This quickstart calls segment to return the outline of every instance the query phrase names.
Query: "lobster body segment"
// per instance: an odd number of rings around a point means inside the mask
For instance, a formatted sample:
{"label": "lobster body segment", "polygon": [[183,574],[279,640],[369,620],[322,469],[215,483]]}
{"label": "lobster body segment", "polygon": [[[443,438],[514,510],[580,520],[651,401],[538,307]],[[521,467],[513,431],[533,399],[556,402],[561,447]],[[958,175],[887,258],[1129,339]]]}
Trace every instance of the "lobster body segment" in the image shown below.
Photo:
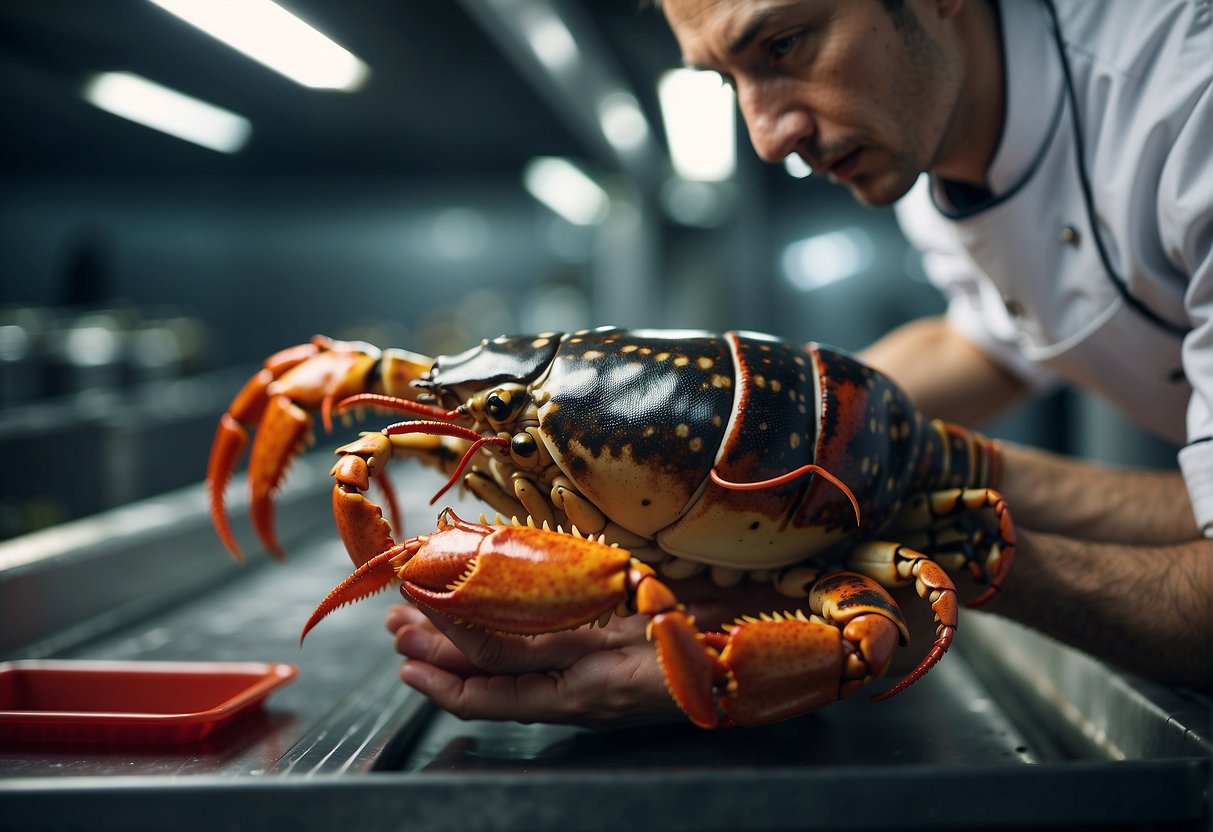
{"label": "lobster body segment", "polygon": [[[648,614],[672,693],[695,722],[713,725],[717,708],[739,722],[770,721],[850,693],[887,668],[891,648],[908,636],[899,608],[882,588],[911,584],[936,612],[936,646],[894,693],[924,674],[946,651],[956,624],[956,592],[941,564],[989,585],[979,604],[1001,587],[1014,557],[1015,533],[1009,510],[996,490],[998,447],[980,434],[935,420],[927,422],[893,381],[844,352],[815,344],[797,347],[754,333],[602,329],[495,338],[457,355],[435,358],[320,338],[275,357],[236,399],[219,429],[208,474],[216,525],[229,548],[236,550],[223,508],[223,489],[251,426],[260,419],[250,475],[258,534],[274,543],[269,500],[314,412],[373,404],[406,414],[407,419],[338,448],[333,506],[342,538],[359,569],[318,615],[396,580],[414,602],[456,614],[491,630],[542,633],[594,620],[610,609]],[[391,458],[412,457],[440,470],[505,516],[526,520],[521,531],[499,531],[442,514],[439,532],[396,545],[392,531],[401,528],[386,472]],[[769,581],[811,612],[774,616],[774,626],[740,622],[728,635],[699,632],[656,577],[682,578],[705,569],[722,589],[748,576]],[[373,481],[383,486],[392,510],[391,525],[365,493]],[[570,545],[558,526],[596,543]],[[530,567],[519,553],[548,550]],[[580,571],[590,561],[605,571],[593,578]],[[413,580],[421,571],[439,576],[429,583]],[[790,649],[799,659],[777,659]]]}
{"label": "lobster body segment", "polygon": [[540,432],[556,464],[586,498],[625,529],[650,538],[679,519],[702,490],[717,459],[736,398],[735,371],[727,339],[705,333],[646,336],[618,329],[569,336],[562,344],[547,375],[536,388]]}

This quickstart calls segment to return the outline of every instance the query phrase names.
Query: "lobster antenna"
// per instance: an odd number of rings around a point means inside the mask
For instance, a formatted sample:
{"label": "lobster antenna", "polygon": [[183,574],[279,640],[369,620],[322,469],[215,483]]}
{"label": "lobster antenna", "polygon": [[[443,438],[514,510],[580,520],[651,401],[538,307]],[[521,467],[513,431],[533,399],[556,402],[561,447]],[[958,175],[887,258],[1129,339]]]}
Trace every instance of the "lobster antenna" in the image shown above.
{"label": "lobster antenna", "polygon": [[464,454],[455,471],[447,482],[430,500],[431,505],[450,489],[458,480],[474,454],[485,444],[492,444],[502,447],[508,447],[510,440],[501,436],[492,436],[484,437],[469,428],[444,422],[422,421],[407,421],[394,424],[383,429],[383,433],[388,436],[410,433],[423,433],[431,435],[445,435],[472,441],[472,444]]}
{"label": "lobster antenna", "polygon": [[711,480],[716,484],[722,487],[733,490],[759,490],[784,484],[811,473],[819,474],[843,492],[848,498],[854,510],[857,526],[860,524],[860,509],[856,498],[850,488],[838,478],[823,468],[814,464],[806,464],[792,471],[770,479],[750,482],[735,482],[724,479],[713,467],[709,473]]}
{"label": "lobster antenna", "polygon": [[345,398],[336,404],[336,412],[340,413],[357,406],[368,405],[430,417],[430,418],[452,420],[465,415],[458,410],[448,410],[435,406],[399,397],[375,393],[360,393]]}
{"label": "lobster antenna", "polygon": [[509,440],[496,436],[478,438],[465,453],[455,471],[447,482],[430,500],[431,506],[458,481],[472,457],[484,444],[489,443],[504,447],[508,446]]}

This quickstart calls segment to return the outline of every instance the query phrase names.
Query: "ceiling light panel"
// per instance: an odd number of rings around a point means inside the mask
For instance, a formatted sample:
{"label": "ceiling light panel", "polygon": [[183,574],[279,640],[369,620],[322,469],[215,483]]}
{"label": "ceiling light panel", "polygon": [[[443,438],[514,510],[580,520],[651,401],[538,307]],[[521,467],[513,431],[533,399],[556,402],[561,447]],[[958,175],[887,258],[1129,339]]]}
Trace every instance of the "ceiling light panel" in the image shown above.
{"label": "ceiling light panel", "polygon": [[553,157],[539,157],[529,162],[524,171],[524,183],[528,191],[538,200],[575,225],[594,225],[602,222],[608,214],[610,203],[607,193],[598,184],[575,165],[567,160]]}
{"label": "ceiling light panel", "polygon": [[96,74],[87,83],[83,92],[85,99],[96,106],[118,116],[219,152],[236,153],[245,145],[251,134],[251,124],[246,118],[216,106],[165,87],[133,73],[123,72],[109,72]]}
{"label": "ceiling light panel", "polygon": [[736,166],[735,109],[733,89],[721,83],[719,74],[687,69],[676,69],[663,74],[659,82],[659,96],[672,162],[677,173],[685,179],[704,181],[723,181],[732,177]]}
{"label": "ceiling light panel", "polygon": [[369,68],[362,60],[289,12],[269,0],[148,0],[156,5],[257,61],[306,87],[351,92],[360,88],[369,75]]}

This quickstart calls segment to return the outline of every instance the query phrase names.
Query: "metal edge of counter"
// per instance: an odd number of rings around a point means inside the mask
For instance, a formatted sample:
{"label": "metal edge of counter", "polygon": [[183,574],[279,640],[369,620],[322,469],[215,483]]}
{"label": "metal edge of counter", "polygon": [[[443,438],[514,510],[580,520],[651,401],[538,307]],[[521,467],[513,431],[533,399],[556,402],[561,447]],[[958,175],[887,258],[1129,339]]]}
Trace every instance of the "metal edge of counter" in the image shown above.
{"label": "metal edge of counter", "polygon": [[1014,622],[987,614],[969,614],[957,639],[958,651],[1019,727],[1030,734],[1045,735],[1072,757],[1114,760],[1184,758],[1209,758],[1213,753],[1210,728],[1213,715],[1213,700],[1195,691],[1163,686],[1117,672],[1092,657]]}
{"label": "metal edge of counter", "polygon": [[[0,543],[0,658],[39,658],[56,653],[157,611],[189,593],[201,592],[241,573],[240,565],[224,553],[210,525],[206,487],[202,483]],[[325,514],[315,511],[315,501],[332,481],[311,470],[314,466],[298,466],[277,500],[277,523],[287,542],[315,529]],[[233,529],[239,540],[252,541],[246,500],[234,497],[229,500]],[[234,496],[245,479],[239,476],[228,487]],[[267,560],[259,554],[248,563],[255,566]]]}
{"label": "metal edge of counter", "polygon": [[927,829],[1205,829],[1208,822],[1208,760],[1093,762],[992,771],[981,767],[845,770],[721,769],[709,780],[701,773],[632,771],[563,773],[533,772],[522,776],[373,773],[354,778],[330,775],[291,778],[262,777],[237,780],[196,777],[166,781],[162,778],[46,778],[0,784],[0,815],[23,830],[120,828],[134,832],[172,827],[180,832],[191,829],[309,829],[357,828],[362,832],[395,829],[587,830],[628,828],[673,830],[752,829],[906,830]]}

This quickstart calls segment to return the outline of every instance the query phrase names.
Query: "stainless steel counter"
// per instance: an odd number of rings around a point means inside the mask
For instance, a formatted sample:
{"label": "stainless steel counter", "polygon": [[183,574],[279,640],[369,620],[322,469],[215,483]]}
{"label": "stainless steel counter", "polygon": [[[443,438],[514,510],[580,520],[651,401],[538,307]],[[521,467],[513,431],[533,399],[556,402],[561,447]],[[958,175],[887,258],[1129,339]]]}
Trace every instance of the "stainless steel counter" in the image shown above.
{"label": "stainless steel counter", "polygon": [[[1111,828],[1204,829],[1209,821],[1209,700],[1125,677],[1033,633],[991,617],[965,613],[957,647],[926,678],[897,698],[879,704],[856,698],[765,729],[705,732],[683,725],[601,734],[561,727],[461,721],[437,711],[396,679],[399,661],[381,624],[390,594],[338,611],[298,646],[298,630],[317,600],[350,570],[330,527],[323,465],[304,465],[283,499],[277,522],[292,556],[285,568],[258,555],[246,568],[232,565],[210,531],[201,488],[188,489],[49,532],[0,545],[0,656],[168,660],[242,660],[288,662],[301,668],[298,680],[272,695],[261,714],[192,745],[149,747],[0,745],[0,829],[278,828],[317,829],[356,822],[361,830],[404,828],[601,829],[625,826],[668,829]],[[434,515],[423,499],[432,479],[417,473],[422,485],[406,489],[406,514],[415,525]],[[246,519],[237,514],[237,535],[252,546]]]}

